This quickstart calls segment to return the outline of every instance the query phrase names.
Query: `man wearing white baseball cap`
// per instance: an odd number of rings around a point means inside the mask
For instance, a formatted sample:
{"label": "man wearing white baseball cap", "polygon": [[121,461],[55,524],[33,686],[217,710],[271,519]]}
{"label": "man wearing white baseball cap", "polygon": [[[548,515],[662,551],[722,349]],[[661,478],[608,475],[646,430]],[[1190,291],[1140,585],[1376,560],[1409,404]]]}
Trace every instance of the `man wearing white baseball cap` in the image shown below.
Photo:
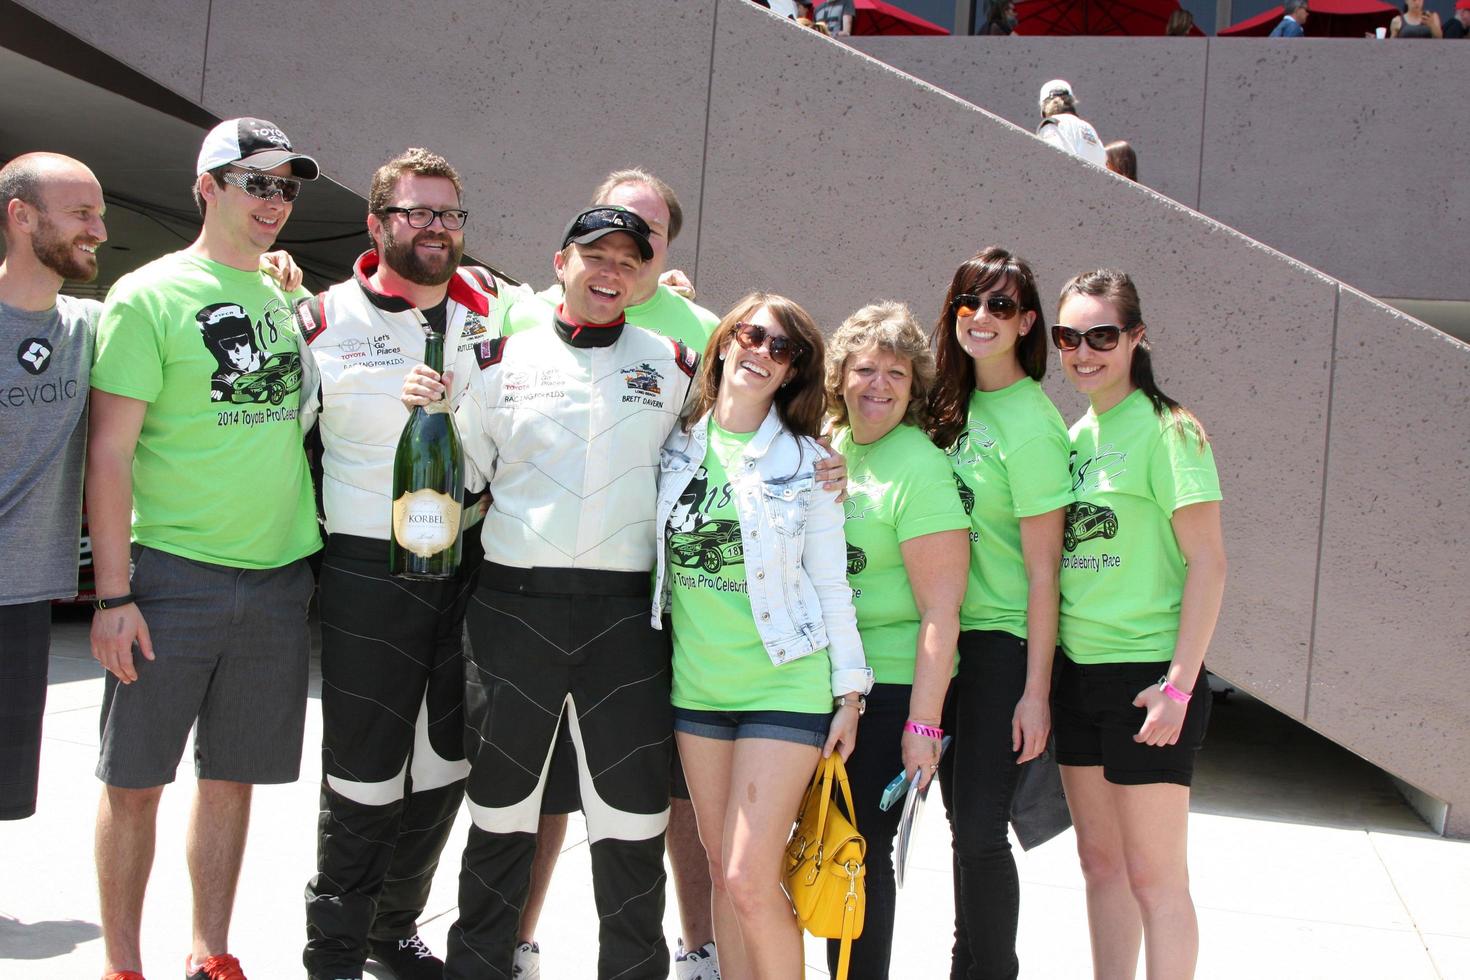
{"label": "man wearing white baseball cap", "polygon": [[1101,167],[1106,167],[1107,159],[1105,147],[1094,127],[1077,115],[1077,100],[1069,83],[1062,79],[1053,79],[1042,85],[1039,96],[1039,107],[1042,118],[1036,135],[1057,148]]}
{"label": "man wearing white baseball cap", "polygon": [[122,278],[109,293],[98,328],[92,373],[91,418],[86,484],[98,596],[92,628],[92,653],[107,670],[97,776],[105,783],[97,819],[96,854],[105,953],[104,980],[142,980],[140,929],[161,791],[174,777],[190,728],[194,728],[197,789],[186,844],[193,895],[193,934],[184,969],[187,980],[245,980],[238,961],[228,953],[228,935],[254,784],[295,781],[299,769],[306,701],[308,642],[306,608],[315,587],[305,559],[322,546],[297,414],[316,381],[302,355],[290,303],[304,291],[285,292],[261,271],[261,255],[275,243],[305,180],[316,179],[320,168],[269,122],[250,118],[224,121],[207,135],[198,158],[194,193],[204,224],[195,242]]}

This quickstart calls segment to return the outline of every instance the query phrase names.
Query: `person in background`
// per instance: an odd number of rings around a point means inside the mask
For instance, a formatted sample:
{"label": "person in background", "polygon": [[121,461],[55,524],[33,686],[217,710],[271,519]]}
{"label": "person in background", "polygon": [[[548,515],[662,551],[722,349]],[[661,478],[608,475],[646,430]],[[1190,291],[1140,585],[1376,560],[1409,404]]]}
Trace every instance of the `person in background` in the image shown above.
{"label": "person in background", "polygon": [[1126,273],[1103,269],[1077,276],[1063,288],[1052,336],[1068,380],[1090,400],[1090,410],[1070,428],[1073,503],[1062,543],[1060,637],[1064,655],[1053,693],[1056,748],[1084,878],[1095,977],[1134,977],[1141,943],[1150,977],[1192,978],[1198,955],[1198,926],[1189,888],[1186,840],[1193,766],[1209,720],[1211,696],[1203,664],[1220,609],[1227,572],[1220,517],[1220,486],[1207,435],[1195,416],[1161,391],[1154,378],[1150,344],[1137,290]]}
{"label": "person in background", "polygon": [[1284,12],[1283,18],[1271,32],[1269,36],[1275,38],[1292,38],[1304,36],[1304,26],[1308,18],[1307,0],[1284,0],[1283,8]]}
{"label": "person in background", "polygon": [[1443,27],[1443,37],[1447,39],[1462,39],[1470,35],[1470,0],[1457,0],[1454,14],[1449,21]]}
{"label": "person in background", "polygon": [[[954,666],[970,556],[969,525],[947,457],[927,438],[928,397],[934,381],[934,354],[907,306],[886,301],[858,309],[833,335],[827,350],[826,389],[834,446],[848,458],[849,497],[845,504],[848,577],[864,652],[875,679],[863,721],[863,739],[847,761],[856,821],[867,841],[865,918],[862,933],[852,947],[849,980],[881,980],[889,976],[896,891],[892,850],[903,807],[879,808],[885,786],[900,771],[927,787],[939,759],[945,698]],[[840,956],[840,940],[827,943],[828,970],[836,976]]]}
{"label": "person in background", "polygon": [[1106,166],[1111,171],[1136,182],[1137,178],[1137,159],[1135,151],[1129,142],[1122,140],[1109,142],[1105,148],[1107,161]]}
{"label": "person in background", "polygon": [[1394,17],[1390,24],[1389,37],[1411,39],[1438,39],[1444,36],[1438,12],[1425,9],[1424,0],[1405,0],[1404,14]]}
{"label": "person in background", "polygon": [[814,463],[825,454],[815,440],[823,418],[823,338],[805,311],[785,297],[752,292],[723,317],[707,346],[691,399],[664,444],[658,474],[656,565],[651,623],[661,628],[665,608],[672,616],[674,727],[710,867],[715,931],[723,973],[734,978],[801,976],[803,939],[780,879],[785,848],[800,800],[820,755],[850,756],[872,674],[865,662],[847,578],[842,508],[835,493],[819,486]]}
{"label": "person in background", "polygon": [[1106,152],[1095,128],[1077,115],[1077,101],[1069,83],[1061,79],[1054,79],[1044,84],[1040,89],[1039,104],[1042,120],[1037,129],[1037,136],[1059,149],[1099,166],[1106,166]]}
{"label": "person in background", "polygon": [[836,37],[844,37],[852,34],[855,14],[854,0],[824,0],[815,7],[814,18],[816,22],[825,26],[829,35]]}
{"label": "person in background", "polygon": [[946,451],[971,520],[968,583],[960,613],[959,668],[951,697],[953,746],[939,769],[954,840],[955,937],[951,977],[957,980],[1016,978],[1019,968],[1016,942],[1020,886],[1008,836],[1008,820],[1021,765],[1043,752],[1051,725],[1049,701],[1056,644],[1058,597],[1057,571],[1062,547],[1065,508],[1072,502],[1066,430],[1059,413],[1039,384],[1046,368],[1045,326],[1034,274],[1024,259],[993,245],[963,263],[953,275],[932,339],[937,351],[937,377],[930,400],[931,438]]}
{"label": "person in background", "polygon": [[979,33],[980,35],[995,36],[1007,36],[1014,33],[1018,22],[1018,18],[1014,0],[989,0],[987,7],[987,18]]}
{"label": "person in background", "polygon": [[1194,18],[1191,12],[1181,7],[1173,11],[1167,23],[1165,36],[1188,36],[1194,28]]}

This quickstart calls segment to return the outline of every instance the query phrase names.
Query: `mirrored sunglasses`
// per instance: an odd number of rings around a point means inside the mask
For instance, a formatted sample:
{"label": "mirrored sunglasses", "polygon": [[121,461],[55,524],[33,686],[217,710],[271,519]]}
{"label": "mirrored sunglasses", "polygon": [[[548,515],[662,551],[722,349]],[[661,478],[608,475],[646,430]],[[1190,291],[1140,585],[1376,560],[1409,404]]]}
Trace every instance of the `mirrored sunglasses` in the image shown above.
{"label": "mirrored sunglasses", "polygon": [[229,171],[222,176],[223,181],[239,188],[257,199],[268,201],[279,193],[284,203],[292,203],[299,195],[303,183],[299,179],[250,171]]}
{"label": "mirrored sunglasses", "polygon": [[992,318],[999,320],[1008,320],[1016,316],[1020,308],[1016,299],[1002,293],[991,293],[983,298],[973,293],[962,293],[955,296],[952,302],[958,318],[972,318],[983,304]]}

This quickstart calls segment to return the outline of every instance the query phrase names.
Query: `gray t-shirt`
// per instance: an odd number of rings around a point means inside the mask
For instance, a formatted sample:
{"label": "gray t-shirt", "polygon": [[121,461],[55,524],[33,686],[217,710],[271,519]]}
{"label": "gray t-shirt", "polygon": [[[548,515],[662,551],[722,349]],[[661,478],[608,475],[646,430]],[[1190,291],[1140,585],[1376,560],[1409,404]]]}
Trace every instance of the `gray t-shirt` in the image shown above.
{"label": "gray t-shirt", "polygon": [[0,553],[17,557],[0,565],[0,606],[76,595],[89,380],[95,330],[101,307],[99,302],[60,296],[53,310],[30,312],[0,304],[0,489]]}

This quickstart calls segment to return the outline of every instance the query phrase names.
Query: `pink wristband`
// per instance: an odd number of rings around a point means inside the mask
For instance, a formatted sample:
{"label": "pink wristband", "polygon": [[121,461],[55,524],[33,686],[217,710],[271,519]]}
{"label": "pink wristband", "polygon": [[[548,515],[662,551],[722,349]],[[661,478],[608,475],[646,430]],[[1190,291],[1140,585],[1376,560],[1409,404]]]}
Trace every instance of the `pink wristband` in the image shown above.
{"label": "pink wristband", "polygon": [[908,720],[905,725],[905,731],[913,733],[933,739],[938,740],[943,740],[943,730],[937,727],[927,725]]}
{"label": "pink wristband", "polygon": [[1185,692],[1174,686],[1165,675],[1160,678],[1158,686],[1161,691],[1172,700],[1181,704],[1188,704],[1192,697],[1191,693]]}

